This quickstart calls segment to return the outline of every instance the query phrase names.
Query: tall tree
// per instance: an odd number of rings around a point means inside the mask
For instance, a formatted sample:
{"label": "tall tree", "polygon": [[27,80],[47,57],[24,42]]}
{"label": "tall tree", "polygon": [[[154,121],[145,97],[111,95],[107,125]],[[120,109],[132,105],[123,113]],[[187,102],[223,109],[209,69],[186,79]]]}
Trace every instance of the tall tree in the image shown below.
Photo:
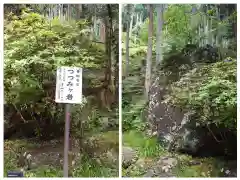
{"label": "tall tree", "polygon": [[130,32],[130,27],[129,16],[127,16],[128,20],[127,18],[126,33],[126,62],[125,73],[125,77],[129,76],[128,75],[128,71],[129,61],[129,46]]}
{"label": "tall tree", "polygon": [[133,15],[134,5],[130,4],[127,4],[126,7],[126,12],[123,13],[125,13],[126,29],[126,59],[125,76],[129,75],[128,74],[129,58],[129,43],[132,31],[133,21]]}
{"label": "tall tree", "polygon": [[151,5],[148,5],[149,20],[148,35],[148,46],[147,53],[146,64],[146,68],[145,85],[145,95],[146,99],[148,99],[148,95],[150,87],[151,81],[151,74],[152,58],[152,52],[153,38],[152,40],[153,36],[153,5],[149,4]]}
{"label": "tall tree", "polygon": [[161,39],[163,22],[163,18],[164,4],[158,4],[156,5],[157,17],[157,23],[156,38],[156,64],[159,64],[162,60],[163,57],[161,53]]}

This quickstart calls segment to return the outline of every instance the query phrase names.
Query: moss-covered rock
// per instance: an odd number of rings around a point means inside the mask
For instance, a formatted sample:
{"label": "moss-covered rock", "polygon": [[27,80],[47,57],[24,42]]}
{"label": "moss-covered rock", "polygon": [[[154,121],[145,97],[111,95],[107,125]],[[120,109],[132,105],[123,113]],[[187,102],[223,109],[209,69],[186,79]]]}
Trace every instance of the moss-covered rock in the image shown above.
{"label": "moss-covered rock", "polygon": [[194,69],[185,75],[177,82],[171,85],[171,92],[168,96],[166,102],[173,105],[178,106],[184,109],[195,109],[199,117],[198,122],[205,125],[213,123],[217,125],[217,126],[221,125],[234,131],[236,131],[237,115],[237,61],[233,60],[230,62],[218,62],[214,64],[209,65],[205,65],[201,67]]}

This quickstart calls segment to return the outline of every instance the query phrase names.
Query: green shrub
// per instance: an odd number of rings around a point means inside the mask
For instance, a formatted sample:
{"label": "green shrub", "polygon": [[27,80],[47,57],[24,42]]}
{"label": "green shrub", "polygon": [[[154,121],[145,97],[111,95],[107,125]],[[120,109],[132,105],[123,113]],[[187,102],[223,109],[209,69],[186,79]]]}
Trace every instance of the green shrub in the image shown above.
{"label": "green shrub", "polygon": [[22,112],[26,112],[30,117],[31,112],[34,112],[42,117],[41,119],[46,119],[46,117],[52,120],[62,119],[64,110],[60,107],[57,107],[54,101],[55,78],[56,68],[59,66],[78,66],[86,68],[92,68],[90,67],[101,68],[104,64],[105,58],[104,51],[96,45],[91,43],[87,34],[89,27],[88,22],[80,21],[76,23],[68,22],[62,22],[57,19],[50,20],[36,13],[23,13],[19,18],[14,16],[5,21],[4,38],[4,75],[5,79],[4,83],[5,91],[5,104],[15,104],[18,109]]}
{"label": "green shrub", "polygon": [[142,96],[138,96],[136,97],[132,101],[126,102],[128,101],[123,102],[124,105],[122,115],[122,125],[123,131],[132,130],[137,130],[141,131],[145,129],[146,124],[145,124],[143,115],[146,104],[146,102]]}
{"label": "green shrub", "polygon": [[214,64],[207,65],[194,69],[188,73],[183,76],[179,81],[171,85],[171,94],[167,97],[166,102],[182,107],[186,109],[195,109],[199,117],[199,123],[206,124],[204,125],[214,123],[218,126],[223,126],[230,129],[236,130],[237,116],[237,87],[236,89],[237,81],[237,62],[238,61],[234,60],[230,62],[218,62]]}

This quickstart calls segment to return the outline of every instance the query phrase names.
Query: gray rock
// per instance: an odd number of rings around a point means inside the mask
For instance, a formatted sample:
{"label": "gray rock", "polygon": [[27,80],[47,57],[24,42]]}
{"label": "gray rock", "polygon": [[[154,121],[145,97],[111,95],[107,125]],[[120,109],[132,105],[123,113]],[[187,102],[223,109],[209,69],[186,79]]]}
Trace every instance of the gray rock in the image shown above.
{"label": "gray rock", "polygon": [[122,167],[126,169],[127,168],[132,164],[136,162],[137,158],[137,151],[130,147],[124,147],[126,146],[122,147]]}
{"label": "gray rock", "polygon": [[176,166],[177,164],[177,159],[173,157],[163,157],[161,158],[160,158],[158,162],[157,163],[157,164],[162,166],[163,167],[170,167],[171,168]]}
{"label": "gray rock", "polygon": [[154,177],[155,175],[155,171],[153,169],[149,169],[146,174],[145,173],[143,177]]}
{"label": "gray rock", "polygon": [[145,173],[144,177],[173,177],[172,169],[177,165],[177,159],[173,157],[171,157],[165,156],[167,157],[162,157],[156,162],[148,169],[146,175]]}
{"label": "gray rock", "polygon": [[173,138],[174,140],[172,133],[171,135],[172,130],[173,132],[177,130],[177,129],[181,124],[184,115],[179,108],[175,108],[170,106],[164,102],[162,101],[167,92],[165,84],[161,82],[162,77],[157,77],[153,83],[150,88],[149,95],[149,103],[147,115],[147,118],[150,125],[151,131],[155,132],[156,130],[162,145],[166,147],[168,147],[169,142],[171,142]]}

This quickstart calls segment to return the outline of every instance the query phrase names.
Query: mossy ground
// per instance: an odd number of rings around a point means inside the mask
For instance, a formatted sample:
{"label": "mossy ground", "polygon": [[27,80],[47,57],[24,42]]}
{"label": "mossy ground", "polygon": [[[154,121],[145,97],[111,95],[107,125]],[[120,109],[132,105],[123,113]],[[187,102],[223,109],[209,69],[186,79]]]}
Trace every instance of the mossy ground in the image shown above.
{"label": "mossy ground", "polygon": [[[179,161],[177,167],[173,170],[174,174],[176,174],[177,177],[221,177],[224,175],[222,171],[221,173],[221,169],[224,167],[224,163],[214,158],[194,158],[190,156],[184,155],[178,155],[178,159]],[[197,164],[193,165],[192,166],[190,162],[197,162]]]}
{"label": "mossy ground", "polygon": [[138,152],[139,157],[148,157],[146,158],[158,157],[165,153],[163,148],[161,147],[157,141],[157,139],[153,137],[152,138],[144,136],[142,133],[134,131],[128,131],[130,132],[123,133],[123,145],[131,147],[137,150]]}
{"label": "mossy ground", "polygon": [[[159,144],[157,138],[153,137],[146,137],[143,133],[134,131],[129,131],[124,133],[123,134],[123,145],[136,149],[138,153],[139,159],[143,159],[145,165],[147,161],[147,168],[151,167],[161,156],[166,156],[170,155],[175,157],[178,159],[178,163],[176,167],[172,169],[172,171],[175,177],[220,177],[224,175],[221,171],[224,165],[222,161],[217,160],[213,158],[194,158],[190,156],[183,154],[171,154],[165,151]],[[138,177],[143,174],[143,170],[136,167],[132,167],[131,171],[124,169],[122,173],[124,177],[128,172],[128,177]],[[189,162],[198,162],[195,164]]]}
{"label": "mossy ground", "polygon": [[[98,158],[92,158],[87,155],[83,155],[80,161],[75,164],[71,172],[71,177],[118,177],[118,159],[116,161],[114,165],[109,163],[105,163],[101,158],[101,163]],[[6,177],[8,171],[15,170],[20,170],[20,167],[17,166],[17,160],[15,151],[18,147],[23,146],[26,150],[33,149],[41,147],[40,143],[35,142],[35,143],[28,140],[9,140],[4,142],[4,176]],[[116,157],[117,159],[119,154],[115,152],[119,150],[118,149],[118,132],[114,131],[109,131],[111,132],[106,132],[98,134],[93,135],[90,139],[94,139],[94,143],[96,147],[100,150],[98,152],[100,157],[104,159],[105,158],[104,153],[113,150],[117,155]],[[35,168],[24,173],[24,177],[63,177],[63,168],[58,166],[42,164]],[[59,151],[63,151],[62,147]]]}

